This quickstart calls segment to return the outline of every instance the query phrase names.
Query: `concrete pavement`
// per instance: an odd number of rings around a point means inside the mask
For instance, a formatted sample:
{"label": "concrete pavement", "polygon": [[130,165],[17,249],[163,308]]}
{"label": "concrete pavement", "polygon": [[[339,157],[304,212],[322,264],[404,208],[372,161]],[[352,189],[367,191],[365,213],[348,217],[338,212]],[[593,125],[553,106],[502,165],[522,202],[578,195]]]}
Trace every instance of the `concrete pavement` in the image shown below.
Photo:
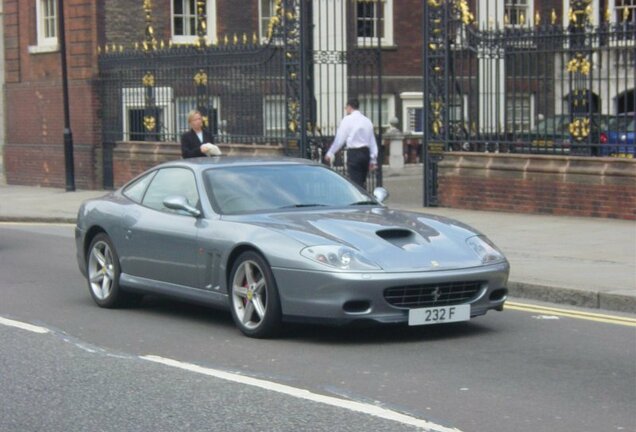
{"label": "concrete pavement", "polygon": [[[511,263],[510,290],[512,296],[585,307],[636,313],[636,222],[620,220],[490,212],[443,208],[422,208],[421,203],[421,167],[409,167],[398,171],[385,170],[384,184],[391,194],[387,203],[391,207],[455,218],[476,228],[492,239],[504,252]],[[104,195],[106,191],[84,191],[66,192],[62,189],[7,185],[0,180],[0,221],[18,221],[74,223],[78,208],[83,200]]]}

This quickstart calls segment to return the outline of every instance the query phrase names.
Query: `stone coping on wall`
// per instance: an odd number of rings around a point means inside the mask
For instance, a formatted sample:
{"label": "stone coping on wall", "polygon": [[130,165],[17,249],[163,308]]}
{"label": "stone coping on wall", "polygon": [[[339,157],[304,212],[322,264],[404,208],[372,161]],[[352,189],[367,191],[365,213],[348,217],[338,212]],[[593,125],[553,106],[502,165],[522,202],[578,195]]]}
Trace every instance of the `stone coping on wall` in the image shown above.
{"label": "stone coping on wall", "polygon": [[[163,156],[170,156],[174,159],[181,157],[181,151],[180,144],[175,142],[141,141],[118,141],[114,149],[114,155],[124,155],[128,157],[155,155],[158,157]],[[218,143],[217,145],[225,155],[229,156],[242,155],[283,155],[283,147],[278,145],[241,144],[229,143]]]}
{"label": "stone coping on wall", "polygon": [[540,155],[496,153],[446,152],[438,165],[442,174],[446,176],[460,175],[466,176],[490,177],[495,176],[525,180],[536,178],[553,181],[602,184],[627,184],[636,185],[636,159],[604,157],[585,157],[550,155]]}

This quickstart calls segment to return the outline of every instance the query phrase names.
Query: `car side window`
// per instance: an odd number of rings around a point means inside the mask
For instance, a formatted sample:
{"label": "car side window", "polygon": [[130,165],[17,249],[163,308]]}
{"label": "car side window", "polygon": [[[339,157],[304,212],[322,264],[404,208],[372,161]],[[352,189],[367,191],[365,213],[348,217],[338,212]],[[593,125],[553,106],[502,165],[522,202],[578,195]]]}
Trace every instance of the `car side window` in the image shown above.
{"label": "car side window", "polygon": [[185,197],[190,205],[197,207],[199,203],[199,197],[193,172],[184,168],[164,168],[157,172],[149,186],[143,199],[143,205],[160,211],[171,212],[176,211],[166,208],[163,204],[164,199],[171,196],[180,195]]}
{"label": "car side window", "polygon": [[132,200],[138,203],[141,203],[145,192],[148,185],[153,178],[157,171],[153,171],[136,180],[135,182],[129,185],[123,190],[123,194]]}

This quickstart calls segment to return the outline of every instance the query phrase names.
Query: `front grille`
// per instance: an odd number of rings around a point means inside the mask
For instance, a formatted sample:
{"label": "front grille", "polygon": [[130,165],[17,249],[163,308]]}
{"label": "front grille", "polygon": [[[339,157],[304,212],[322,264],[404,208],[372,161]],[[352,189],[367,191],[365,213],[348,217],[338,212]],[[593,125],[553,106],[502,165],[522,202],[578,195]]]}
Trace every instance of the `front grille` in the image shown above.
{"label": "front grille", "polygon": [[454,282],[448,282],[400,287],[385,288],[384,295],[385,300],[391,305],[402,308],[413,308],[443,306],[455,305],[465,303],[475,298],[478,294],[484,282],[480,281],[458,281]]}

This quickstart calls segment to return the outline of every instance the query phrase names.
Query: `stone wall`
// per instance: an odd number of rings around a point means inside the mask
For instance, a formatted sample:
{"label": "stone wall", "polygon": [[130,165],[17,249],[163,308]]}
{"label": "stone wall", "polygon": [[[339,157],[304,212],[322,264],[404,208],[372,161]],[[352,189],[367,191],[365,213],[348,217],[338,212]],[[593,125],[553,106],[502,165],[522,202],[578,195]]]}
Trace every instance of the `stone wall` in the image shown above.
{"label": "stone wall", "polygon": [[[161,163],[182,158],[179,143],[155,142],[134,142],[118,142],[113,152],[113,181],[116,188],[121,186],[134,177],[148,169]],[[218,144],[224,156],[279,156],[283,154],[283,148],[279,146],[249,145],[238,144]]]}
{"label": "stone wall", "polygon": [[439,192],[440,206],[480,210],[612,218],[636,220],[636,159],[571,157],[532,155],[445,152],[444,158],[439,164]]}

